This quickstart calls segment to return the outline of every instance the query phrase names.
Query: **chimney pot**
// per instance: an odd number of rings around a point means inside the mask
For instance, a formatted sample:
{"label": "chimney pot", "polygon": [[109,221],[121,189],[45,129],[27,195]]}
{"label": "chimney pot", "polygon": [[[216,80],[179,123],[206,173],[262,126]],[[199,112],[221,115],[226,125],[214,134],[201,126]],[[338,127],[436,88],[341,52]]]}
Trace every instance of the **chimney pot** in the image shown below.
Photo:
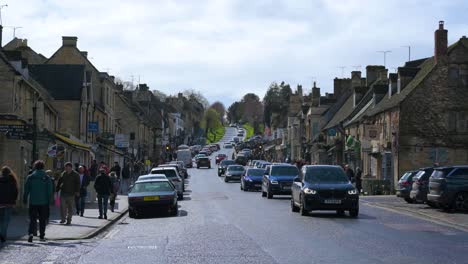
{"label": "chimney pot", "polygon": [[439,21],[439,30],[443,30],[444,28],[444,21]]}
{"label": "chimney pot", "polygon": [[62,45],[65,46],[71,46],[76,47],[77,45],[77,40],[78,38],[74,36],[63,36],[62,39]]}

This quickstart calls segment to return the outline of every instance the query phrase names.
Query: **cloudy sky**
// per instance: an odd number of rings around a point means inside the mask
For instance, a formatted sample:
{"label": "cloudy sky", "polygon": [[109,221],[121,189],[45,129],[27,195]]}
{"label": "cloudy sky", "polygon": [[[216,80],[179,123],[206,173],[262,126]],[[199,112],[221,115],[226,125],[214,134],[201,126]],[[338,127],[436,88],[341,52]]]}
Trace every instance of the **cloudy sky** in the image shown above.
{"label": "cloudy sky", "polygon": [[368,64],[383,64],[383,55],[376,51],[391,50],[387,55],[387,68],[392,71],[408,59],[408,49],[401,46],[411,45],[412,59],[431,56],[433,52],[433,32],[437,27],[439,20],[444,20],[451,43],[468,34],[468,0],[441,0],[437,1],[415,0],[250,0],[120,0],[0,0],[0,4],[9,4],[2,11],[4,44],[13,38],[13,26],[20,26],[15,35],[20,38],[27,38],[30,47],[49,58],[61,45],[61,36],[77,36],[79,50],[88,51],[92,62],[100,71],[108,71],[124,80],[132,80],[147,84],[152,88],[171,94],[187,89],[200,90],[210,101],[221,100],[227,106],[249,92],[255,92],[262,98],[271,82],[287,81],[293,87],[301,83],[309,92],[314,79],[323,92],[333,92],[333,78],[342,76],[342,66],[346,77],[360,65],[363,71]]}

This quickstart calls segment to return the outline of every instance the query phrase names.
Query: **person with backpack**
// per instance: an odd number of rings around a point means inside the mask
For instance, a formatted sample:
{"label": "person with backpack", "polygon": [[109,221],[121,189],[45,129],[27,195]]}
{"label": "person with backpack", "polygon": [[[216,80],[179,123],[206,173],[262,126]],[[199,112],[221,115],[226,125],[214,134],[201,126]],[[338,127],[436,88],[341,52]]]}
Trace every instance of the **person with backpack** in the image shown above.
{"label": "person with backpack", "polygon": [[27,204],[29,200],[29,213],[30,221],[28,233],[29,235],[28,242],[33,242],[33,236],[37,229],[37,218],[39,221],[39,232],[41,241],[45,241],[45,237],[46,221],[48,217],[50,203],[53,192],[52,182],[49,176],[44,172],[45,165],[42,160],[39,160],[34,163],[34,170],[32,174],[28,176],[24,188],[23,203]]}
{"label": "person with backpack", "polygon": [[1,168],[0,181],[0,243],[5,243],[7,238],[7,232],[11,217],[12,211],[18,197],[18,181],[16,175],[10,167],[6,166]]}

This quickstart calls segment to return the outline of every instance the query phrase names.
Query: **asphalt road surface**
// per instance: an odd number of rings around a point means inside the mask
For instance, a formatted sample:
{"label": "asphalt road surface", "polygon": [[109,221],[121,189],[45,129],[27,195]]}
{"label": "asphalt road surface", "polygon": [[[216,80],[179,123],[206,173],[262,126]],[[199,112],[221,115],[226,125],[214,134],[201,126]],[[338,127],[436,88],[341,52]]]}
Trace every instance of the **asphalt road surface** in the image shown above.
{"label": "asphalt road surface", "polygon": [[[225,183],[222,177],[217,176],[213,154],[212,161],[212,169],[190,169],[184,201],[179,201],[180,211],[178,217],[150,216],[140,219],[126,218],[103,235],[95,239],[82,241],[49,242],[30,245],[26,242],[17,242],[0,252],[0,263],[218,263],[310,263],[468,263],[468,234],[463,231],[406,215],[377,208],[361,203],[360,214],[356,220],[348,216],[340,217],[332,212],[317,212],[306,218],[290,211],[288,196],[276,196],[271,201],[261,197],[260,192],[242,192],[238,183]],[[229,141],[236,133],[235,128],[229,128],[225,136]],[[232,150],[222,149],[221,153],[231,154]]]}

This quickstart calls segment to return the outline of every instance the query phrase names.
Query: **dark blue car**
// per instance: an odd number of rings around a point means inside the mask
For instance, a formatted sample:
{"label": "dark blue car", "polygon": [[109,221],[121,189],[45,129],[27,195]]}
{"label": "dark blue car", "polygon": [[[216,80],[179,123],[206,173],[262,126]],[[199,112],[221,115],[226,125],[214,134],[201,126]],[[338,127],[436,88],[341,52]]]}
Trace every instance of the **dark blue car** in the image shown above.
{"label": "dark blue car", "polygon": [[261,189],[262,193],[262,197],[267,197],[268,199],[272,199],[274,195],[291,195],[291,187],[293,183],[294,178],[299,176],[299,171],[297,167],[292,165],[286,164],[281,164],[279,165],[270,165],[263,176]]}
{"label": "dark blue car", "polygon": [[262,181],[265,171],[264,169],[251,168],[246,170],[246,171],[242,177],[240,186],[241,190],[245,191],[254,190],[259,190],[261,189]]}

